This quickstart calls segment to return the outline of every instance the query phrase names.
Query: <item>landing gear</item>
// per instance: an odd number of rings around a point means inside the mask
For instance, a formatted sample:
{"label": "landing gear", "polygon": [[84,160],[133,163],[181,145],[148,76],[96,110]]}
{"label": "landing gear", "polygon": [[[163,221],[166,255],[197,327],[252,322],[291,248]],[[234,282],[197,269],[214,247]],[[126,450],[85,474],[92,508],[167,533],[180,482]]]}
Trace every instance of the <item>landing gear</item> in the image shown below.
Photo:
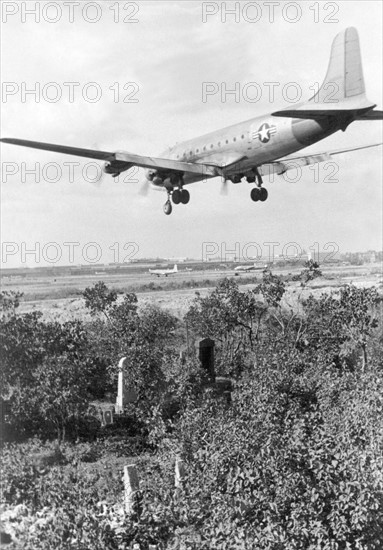
{"label": "landing gear", "polygon": [[260,188],[259,189],[260,195],[259,200],[263,202],[267,200],[268,196],[268,190],[262,187]]}
{"label": "landing gear", "polygon": [[180,197],[182,205],[183,204],[187,204],[190,200],[190,194],[188,190],[182,189],[180,193],[181,193],[181,197]]}
{"label": "landing gear", "polygon": [[174,189],[172,192],[168,191],[168,198],[163,208],[165,214],[169,216],[172,212],[172,206],[171,201],[176,205],[181,203],[186,205],[190,200],[190,194],[188,190],[182,189]]}
{"label": "landing gear", "polygon": [[262,187],[263,182],[262,177],[256,166],[253,170],[255,176],[248,176],[247,181],[251,183],[257,181],[256,187],[252,189],[250,195],[252,200],[256,202],[259,201],[263,202],[267,200],[268,196],[268,193],[266,189]]}
{"label": "landing gear", "polygon": [[172,211],[172,206],[170,200],[168,199],[164,205],[163,208],[164,212],[166,215],[170,215]]}
{"label": "landing gear", "polygon": [[252,189],[250,195],[252,200],[256,202],[260,200],[260,189],[257,187],[256,187]]}
{"label": "landing gear", "polygon": [[189,191],[186,190],[181,188],[182,189],[174,189],[172,192],[172,202],[177,205],[178,204],[182,203],[183,204],[187,204],[190,200],[190,195]]}
{"label": "landing gear", "polygon": [[179,204],[181,201],[182,191],[178,189],[175,189],[172,194],[172,200],[174,204]]}

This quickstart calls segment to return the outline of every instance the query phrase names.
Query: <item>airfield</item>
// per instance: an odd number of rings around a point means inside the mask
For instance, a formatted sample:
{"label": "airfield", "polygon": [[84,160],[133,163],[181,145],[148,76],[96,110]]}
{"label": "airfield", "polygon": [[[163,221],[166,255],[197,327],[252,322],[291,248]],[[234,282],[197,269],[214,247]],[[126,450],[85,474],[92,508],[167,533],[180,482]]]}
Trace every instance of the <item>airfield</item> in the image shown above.
{"label": "airfield", "polygon": [[[110,266],[91,266],[72,268],[61,267],[2,270],[1,277],[1,287],[3,291],[17,291],[24,293],[18,312],[42,311],[45,320],[64,321],[75,318],[87,318],[89,315],[84,306],[82,291],[102,280],[109,288],[115,290],[119,293],[134,292],[137,296],[140,305],[151,303],[159,305],[179,317],[183,316],[196,296],[196,292],[203,296],[212,290],[225,277],[234,278],[242,291],[251,289],[262,280],[263,263],[255,271],[243,272],[234,271],[239,264],[223,264],[219,262],[200,263],[193,262],[178,264],[178,273],[159,277],[149,273],[147,269],[159,266],[147,263],[125,264]],[[345,284],[352,283],[359,286],[374,286],[383,291],[383,272],[381,263],[375,262],[361,265],[327,264],[320,265],[323,276],[311,282],[305,292],[316,294],[336,289]],[[271,271],[289,281],[286,299],[292,305],[302,290],[298,281],[290,280],[303,269],[303,262],[287,265],[268,265]],[[173,264],[161,262],[160,267],[172,268]]]}

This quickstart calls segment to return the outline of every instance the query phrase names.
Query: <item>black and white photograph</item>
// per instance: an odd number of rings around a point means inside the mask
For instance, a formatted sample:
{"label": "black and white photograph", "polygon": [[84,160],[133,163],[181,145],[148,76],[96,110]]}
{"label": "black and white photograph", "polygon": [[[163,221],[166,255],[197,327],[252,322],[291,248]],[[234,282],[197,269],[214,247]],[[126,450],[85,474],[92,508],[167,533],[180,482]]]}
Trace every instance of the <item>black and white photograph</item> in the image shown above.
{"label": "black and white photograph", "polygon": [[1,401],[1,549],[18,550],[379,550],[383,549],[383,199],[382,186],[383,106],[383,4],[380,0],[212,1],[190,0],[1,0],[1,16],[1,252],[0,327]]}

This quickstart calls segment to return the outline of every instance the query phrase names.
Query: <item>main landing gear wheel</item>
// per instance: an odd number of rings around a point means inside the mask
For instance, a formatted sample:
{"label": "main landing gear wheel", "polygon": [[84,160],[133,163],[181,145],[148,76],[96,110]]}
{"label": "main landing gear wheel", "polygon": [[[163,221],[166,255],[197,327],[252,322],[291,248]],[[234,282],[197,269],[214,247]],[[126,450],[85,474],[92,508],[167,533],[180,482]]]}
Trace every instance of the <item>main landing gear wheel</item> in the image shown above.
{"label": "main landing gear wheel", "polygon": [[256,187],[252,189],[250,195],[252,200],[256,202],[260,200],[260,188]]}
{"label": "main landing gear wheel", "polygon": [[170,200],[167,200],[163,207],[164,212],[166,215],[170,215],[172,211],[172,206]]}
{"label": "main landing gear wheel", "polygon": [[177,189],[175,189],[172,194],[172,200],[174,204],[179,204],[181,201],[182,191]]}
{"label": "main landing gear wheel", "polygon": [[180,199],[182,204],[186,204],[188,203],[190,199],[190,194],[188,190],[182,189],[180,193]]}
{"label": "main landing gear wheel", "polygon": [[259,189],[260,194],[259,196],[259,200],[263,202],[267,200],[268,196],[268,191],[264,188],[263,187]]}
{"label": "main landing gear wheel", "polygon": [[262,187],[256,187],[251,190],[251,191],[250,195],[252,200],[256,202],[259,201],[264,202],[268,197],[268,193],[266,189]]}

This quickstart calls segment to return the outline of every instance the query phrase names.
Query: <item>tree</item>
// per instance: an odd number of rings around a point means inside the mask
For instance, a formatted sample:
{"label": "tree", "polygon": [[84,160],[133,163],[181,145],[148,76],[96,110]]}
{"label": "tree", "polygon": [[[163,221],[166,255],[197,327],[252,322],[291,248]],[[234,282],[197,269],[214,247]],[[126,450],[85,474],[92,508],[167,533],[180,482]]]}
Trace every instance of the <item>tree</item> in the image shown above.
{"label": "tree", "polygon": [[242,361],[247,348],[251,350],[258,339],[262,320],[268,308],[267,304],[262,303],[257,294],[257,290],[241,292],[233,279],[224,279],[208,296],[204,297],[197,295],[185,317],[185,322],[192,332],[202,337],[209,337],[215,340],[221,346],[221,360],[226,369],[230,365],[236,369]]}
{"label": "tree", "polygon": [[311,344],[318,348],[321,348],[324,353],[339,357],[343,361],[356,350],[362,354],[362,372],[368,367],[368,355],[367,350],[370,337],[378,326],[378,309],[382,302],[382,297],[375,288],[361,288],[351,285],[345,285],[338,293],[324,294],[317,300],[312,295],[304,302],[304,306],[307,319],[307,327],[306,335]]}
{"label": "tree", "polygon": [[31,400],[42,421],[48,425],[53,422],[59,442],[65,439],[66,429],[71,419],[78,423],[81,416],[85,414],[88,408],[91,397],[89,393],[90,380],[93,375],[93,364],[67,354],[56,357],[47,358],[38,366],[33,375],[34,382]]}
{"label": "tree", "polygon": [[85,302],[85,306],[90,310],[92,315],[103,313],[107,318],[109,308],[116,302],[117,298],[117,293],[114,291],[109,291],[105,283],[100,281],[92,287],[88,287],[84,290],[83,295]]}
{"label": "tree", "polygon": [[[61,361],[65,358],[66,364],[88,364],[92,372],[100,367],[89,358],[88,338],[82,321],[71,321],[61,324],[57,322],[46,323],[41,320],[42,312],[32,312],[27,314],[11,316],[0,320],[0,337],[2,397],[9,400],[10,408],[9,420],[14,430],[21,432],[31,429],[36,432],[45,429],[49,420],[40,405],[50,399],[57,399],[53,396],[56,386],[53,376],[54,368],[58,369],[57,376],[58,380],[63,380],[66,374],[60,371]],[[72,376],[73,391],[76,395],[76,385]],[[46,393],[45,398],[42,391],[43,382]],[[89,396],[87,390],[84,395]]]}
{"label": "tree", "polygon": [[16,311],[20,304],[21,298],[23,297],[23,293],[16,291],[0,291],[0,312],[1,318],[8,318],[16,315]]}

